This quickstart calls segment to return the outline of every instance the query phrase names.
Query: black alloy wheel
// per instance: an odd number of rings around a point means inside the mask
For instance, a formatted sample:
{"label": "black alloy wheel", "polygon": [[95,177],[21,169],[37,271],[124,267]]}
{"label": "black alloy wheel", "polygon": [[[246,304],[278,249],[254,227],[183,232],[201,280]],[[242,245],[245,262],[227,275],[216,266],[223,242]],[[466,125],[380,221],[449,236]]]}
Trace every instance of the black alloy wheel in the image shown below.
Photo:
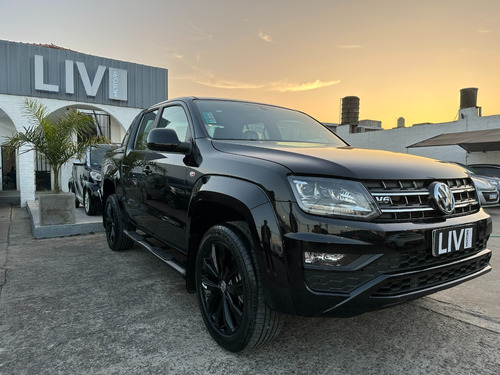
{"label": "black alloy wheel", "polygon": [[104,213],[104,223],[107,242],[111,250],[119,251],[129,249],[133,246],[134,242],[123,232],[124,228],[124,224],[117,197],[113,193],[106,201]]}
{"label": "black alloy wheel", "polygon": [[216,225],[207,231],[202,240],[196,262],[196,284],[199,306],[206,325],[211,335],[221,346],[230,351],[236,352],[257,347],[263,345],[274,338],[280,331],[283,321],[281,314],[271,311],[265,303],[259,275],[256,271],[250,242],[243,232],[238,227],[230,225]]}

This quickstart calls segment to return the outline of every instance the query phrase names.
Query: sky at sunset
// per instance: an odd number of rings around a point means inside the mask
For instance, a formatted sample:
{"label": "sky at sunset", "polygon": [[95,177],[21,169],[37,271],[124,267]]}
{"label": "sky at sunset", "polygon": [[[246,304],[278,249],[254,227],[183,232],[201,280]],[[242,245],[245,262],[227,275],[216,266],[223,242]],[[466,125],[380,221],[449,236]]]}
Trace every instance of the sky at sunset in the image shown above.
{"label": "sky at sunset", "polygon": [[360,97],[360,119],[381,120],[384,128],[396,127],[397,117],[405,117],[407,125],[425,122],[448,122],[456,119],[459,107],[459,89],[469,87],[478,87],[478,105],[482,107],[483,115],[500,114],[500,0],[417,0],[254,0],[250,1],[226,0],[145,0],[139,1],[1,0],[0,39],[28,43],[50,43],[84,53],[165,68],[169,71],[169,98],[190,95],[245,99],[286,106],[304,111],[323,122],[339,122],[341,97],[354,95]]}

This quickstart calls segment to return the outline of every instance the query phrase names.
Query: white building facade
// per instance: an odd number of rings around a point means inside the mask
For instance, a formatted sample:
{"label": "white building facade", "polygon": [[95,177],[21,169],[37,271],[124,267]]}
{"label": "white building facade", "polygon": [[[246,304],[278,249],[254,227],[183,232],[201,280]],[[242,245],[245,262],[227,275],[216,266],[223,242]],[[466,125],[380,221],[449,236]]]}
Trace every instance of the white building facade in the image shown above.
{"label": "white building facade", "polygon": [[336,133],[353,147],[384,150],[418,155],[446,161],[452,161],[467,164],[485,163],[490,164],[500,164],[500,149],[483,151],[468,152],[459,145],[442,145],[430,147],[409,147],[415,144],[443,134],[456,133],[466,133],[483,130],[500,129],[500,115],[482,116],[480,108],[474,107],[460,109],[458,119],[452,122],[431,124],[421,124],[410,127],[400,127],[390,130],[350,133],[350,125],[336,125]]}
{"label": "white building facade", "polygon": [[[135,116],[143,109],[153,104],[167,99],[168,73],[167,69],[141,65],[84,54],[53,46],[46,46],[18,43],[0,40],[0,145],[5,142],[7,137],[29,126],[25,113],[25,99],[30,98],[45,106],[50,114],[56,116],[72,107],[93,116],[100,133],[114,143],[119,143]],[[9,155],[3,146],[0,155],[0,190],[13,189],[19,191],[21,206],[25,206],[27,200],[33,200],[37,189],[51,189],[50,169],[44,163],[43,157],[32,151],[26,153],[21,149],[14,155]],[[61,187],[66,190],[71,171],[71,166],[67,165],[61,173]],[[48,178],[48,186],[42,186],[41,180]]]}

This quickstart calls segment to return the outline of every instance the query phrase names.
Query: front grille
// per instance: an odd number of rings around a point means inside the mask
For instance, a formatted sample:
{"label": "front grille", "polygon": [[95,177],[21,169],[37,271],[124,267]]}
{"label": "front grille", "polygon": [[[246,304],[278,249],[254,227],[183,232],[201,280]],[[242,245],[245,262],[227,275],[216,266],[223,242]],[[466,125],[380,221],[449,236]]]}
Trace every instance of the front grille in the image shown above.
{"label": "front grille", "polygon": [[391,258],[392,262],[389,263],[394,263],[394,267],[391,267],[391,271],[398,270],[410,270],[423,267],[429,267],[449,262],[475,254],[486,248],[486,244],[489,236],[475,240],[475,247],[460,251],[452,252],[441,255],[438,257],[434,256],[428,249],[422,249],[414,251],[399,252],[398,256]]}
{"label": "front grille", "polygon": [[[443,217],[442,214],[434,209],[430,201],[428,187],[436,180],[371,180],[363,182],[375,199],[381,210],[382,214],[374,221],[381,222],[402,222],[417,221],[435,218]],[[449,185],[455,199],[455,211],[451,214],[444,217],[453,217],[465,215],[479,211],[479,204],[474,186],[471,179],[467,178],[457,179],[438,180]]]}
{"label": "front grille", "polygon": [[381,296],[394,296],[419,290],[429,288],[449,282],[474,273],[486,267],[488,264],[491,257],[491,252],[486,255],[451,267],[440,270],[434,270],[418,273],[412,276],[407,276],[389,280],[378,289],[373,295],[374,297]]}

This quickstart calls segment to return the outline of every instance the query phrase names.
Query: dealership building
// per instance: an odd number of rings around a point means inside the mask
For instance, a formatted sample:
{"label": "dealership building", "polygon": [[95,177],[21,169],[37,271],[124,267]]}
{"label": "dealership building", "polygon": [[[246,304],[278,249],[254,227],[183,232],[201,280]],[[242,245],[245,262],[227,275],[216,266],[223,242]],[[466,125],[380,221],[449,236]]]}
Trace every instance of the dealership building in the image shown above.
{"label": "dealership building", "polygon": [[[103,135],[116,144],[120,142],[135,116],[143,109],[153,104],[168,99],[168,74],[167,69],[143,65],[80,53],[52,45],[34,45],[0,40],[0,145],[4,143],[7,137],[30,126],[25,113],[25,99],[29,98],[46,107],[50,116],[56,116],[72,108],[93,116],[97,134]],[[10,190],[19,192],[21,206],[25,206],[27,200],[35,200],[36,190],[50,190],[53,179],[50,170],[42,155],[22,148],[13,155],[7,152],[6,148],[2,147],[0,155],[0,191]],[[71,170],[69,165],[61,173],[62,188],[67,189],[65,182],[69,179]]]}

